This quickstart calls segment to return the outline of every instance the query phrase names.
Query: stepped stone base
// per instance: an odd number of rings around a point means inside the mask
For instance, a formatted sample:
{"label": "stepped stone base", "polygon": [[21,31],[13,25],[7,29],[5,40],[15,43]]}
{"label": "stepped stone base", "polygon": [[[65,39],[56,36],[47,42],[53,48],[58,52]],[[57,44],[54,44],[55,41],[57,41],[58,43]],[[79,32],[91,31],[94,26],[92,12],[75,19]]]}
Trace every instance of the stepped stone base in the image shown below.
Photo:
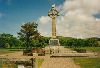
{"label": "stepped stone base", "polygon": [[60,51],[60,46],[48,46],[46,47],[45,48],[45,53],[53,54],[61,52]]}
{"label": "stepped stone base", "polygon": [[97,56],[93,53],[68,53],[62,54],[64,53],[60,53],[58,54],[52,54],[51,57],[94,57]]}
{"label": "stepped stone base", "polygon": [[65,48],[62,46],[49,46],[45,48],[46,50],[46,54],[47,52],[52,55],[50,56],[53,57],[96,57],[96,54],[94,53],[78,53],[75,51],[71,50],[67,48]]}

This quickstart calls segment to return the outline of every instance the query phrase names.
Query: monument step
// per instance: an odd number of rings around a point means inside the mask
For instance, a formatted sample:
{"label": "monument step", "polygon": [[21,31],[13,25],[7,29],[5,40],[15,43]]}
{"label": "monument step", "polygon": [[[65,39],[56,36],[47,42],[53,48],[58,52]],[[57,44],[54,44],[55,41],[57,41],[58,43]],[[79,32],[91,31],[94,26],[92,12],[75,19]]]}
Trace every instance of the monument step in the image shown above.
{"label": "monument step", "polygon": [[59,53],[55,54],[52,54],[51,57],[92,57],[97,56],[93,53]]}

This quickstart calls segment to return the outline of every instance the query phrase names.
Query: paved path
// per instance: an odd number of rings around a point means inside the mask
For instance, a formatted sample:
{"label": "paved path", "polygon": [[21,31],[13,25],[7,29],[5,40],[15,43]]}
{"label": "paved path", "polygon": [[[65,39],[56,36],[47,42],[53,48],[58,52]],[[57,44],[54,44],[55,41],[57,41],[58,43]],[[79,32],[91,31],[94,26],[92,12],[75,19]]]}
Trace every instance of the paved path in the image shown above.
{"label": "paved path", "polygon": [[[73,58],[61,58],[63,57],[57,58],[50,58],[50,56],[45,56],[44,59],[44,61],[41,67],[42,68],[80,68],[80,66],[76,65],[72,59]],[[60,53],[71,53],[72,51],[72,50],[62,47],[58,48],[60,49]]]}
{"label": "paved path", "polygon": [[55,58],[45,57],[44,61],[41,67],[42,68],[80,68],[80,66],[76,65],[72,59],[70,58]]}

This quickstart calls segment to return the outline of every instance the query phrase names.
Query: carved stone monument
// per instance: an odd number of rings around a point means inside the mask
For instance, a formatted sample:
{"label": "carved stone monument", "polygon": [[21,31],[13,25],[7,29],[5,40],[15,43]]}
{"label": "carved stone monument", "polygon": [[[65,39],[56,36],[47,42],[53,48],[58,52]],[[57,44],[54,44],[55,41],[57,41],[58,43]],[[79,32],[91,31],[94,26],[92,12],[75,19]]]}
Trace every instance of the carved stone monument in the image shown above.
{"label": "carved stone monument", "polygon": [[56,17],[60,15],[57,14],[59,13],[56,8],[55,5],[56,4],[52,5],[52,7],[48,13],[48,15],[52,20],[52,37],[49,41],[49,45],[54,46],[59,46],[60,44],[59,43],[59,39],[57,39],[56,34]]}

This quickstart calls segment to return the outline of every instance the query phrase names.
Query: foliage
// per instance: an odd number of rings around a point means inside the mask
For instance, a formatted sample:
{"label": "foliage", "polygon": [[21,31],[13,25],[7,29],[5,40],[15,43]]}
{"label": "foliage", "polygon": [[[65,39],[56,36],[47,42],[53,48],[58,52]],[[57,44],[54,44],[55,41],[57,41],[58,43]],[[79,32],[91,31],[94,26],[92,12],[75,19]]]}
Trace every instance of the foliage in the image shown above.
{"label": "foliage", "polygon": [[32,23],[29,22],[21,26],[21,29],[19,33],[18,32],[18,37],[14,37],[13,35],[5,33],[0,34],[0,48],[19,48],[17,49],[24,48],[28,48],[37,47],[35,48],[39,47],[42,48],[40,47],[44,47],[48,45],[49,41],[50,38],[41,36],[37,29],[37,25],[38,26],[36,23],[32,22]]}
{"label": "foliage", "polygon": [[[45,37],[41,36],[37,29],[38,25],[37,23],[33,22],[28,22],[24,24],[21,26],[20,32],[18,32],[18,37],[14,37],[13,35],[4,33],[0,34],[0,47],[5,48],[29,48],[36,47],[34,48],[41,47],[39,48],[47,46],[49,43],[49,41],[50,37]],[[56,37],[60,40],[60,44],[63,46],[68,47],[73,47],[77,48],[78,46],[78,48],[81,47],[99,47],[100,45],[100,38],[95,38],[97,37],[82,39],[78,38],[66,37],[58,36]]]}
{"label": "foliage", "polygon": [[33,40],[32,40],[30,45],[33,47],[38,48],[38,47],[41,48],[47,46],[49,42],[49,38],[47,37],[43,37],[42,35],[39,39]]}
{"label": "foliage", "polygon": [[68,37],[60,37],[59,40],[60,38],[60,43],[62,46],[71,47],[88,47],[86,46],[91,47],[95,47],[93,46],[97,47],[100,46],[98,43],[98,38],[91,38],[81,39]]}
{"label": "foliage", "polygon": [[37,23],[33,22],[29,22],[25,23],[25,24],[21,26],[21,29],[19,33],[17,34],[20,36],[18,36],[21,41],[22,41],[23,45],[23,47],[30,48],[35,47],[33,48],[41,47],[45,47],[48,43],[48,38],[41,36],[37,29],[38,25]]}
{"label": "foliage", "polygon": [[39,35],[37,28],[38,25],[34,22],[30,23],[32,22],[29,22],[25,23],[25,24],[21,26],[21,29],[19,33],[18,32],[19,37],[18,35],[19,39],[23,42],[24,47],[29,48],[30,48],[34,45],[31,44],[34,42],[33,39],[35,40],[39,38],[40,37],[40,33]]}
{"label": "foliage", "polygon": [[0,47],[3,48],[9,48],[18,47],[20,44],[20,42],[17,38],[10,34],[2,33],[4,34],[0,34]]}
{"label": "foliage", "polygon": [[10,47],[9,43],[5,43],[5,48],[10,48]]}
{"label": "foliage", "polygon": [[33,38],[36,39],[39,37],[39,32],[38,34],[37,27],[38,25],[34,22],[30,23],[32,22],[29,22],[25,23],[25,24],[21,26],[21,29],[19,33],[18,34],[21,41],[22,41],[26,48],[32,47],[31,46],[31,42]]}
{"label": "foliage", "polygon": [[[34,24],[33,24],[29,22],[30,23],[27,23],[21,26],[22,27],[20,32],[17,34],[19,35],[18,38],[14,37],[13,35],[4,33],[0,34],[0,47],[5,48],[18,48],[33,47],[37,47],[35,48],[39,47],[42,48],[40,47],[44,47],[48,45],[49,43],[49,41],[50,37],[44,37],[39,34],[37,28],[37,27],[36,23],[34,27]],[[99,47],[100,45],[100,39],[98,38],[92,38],[80,39],[69,37],[58,37],[60,41],[60,43],[62,46],[69,47],[73,47],[77,48],[84,47]],[[29,32],[28,34],[27,36],[27,32]],[[27,26],[31,26],[29,27],[28,27]],[[26,29],[26,27],[28,28]],[[28,29],[29,28],[29,31]]]}

